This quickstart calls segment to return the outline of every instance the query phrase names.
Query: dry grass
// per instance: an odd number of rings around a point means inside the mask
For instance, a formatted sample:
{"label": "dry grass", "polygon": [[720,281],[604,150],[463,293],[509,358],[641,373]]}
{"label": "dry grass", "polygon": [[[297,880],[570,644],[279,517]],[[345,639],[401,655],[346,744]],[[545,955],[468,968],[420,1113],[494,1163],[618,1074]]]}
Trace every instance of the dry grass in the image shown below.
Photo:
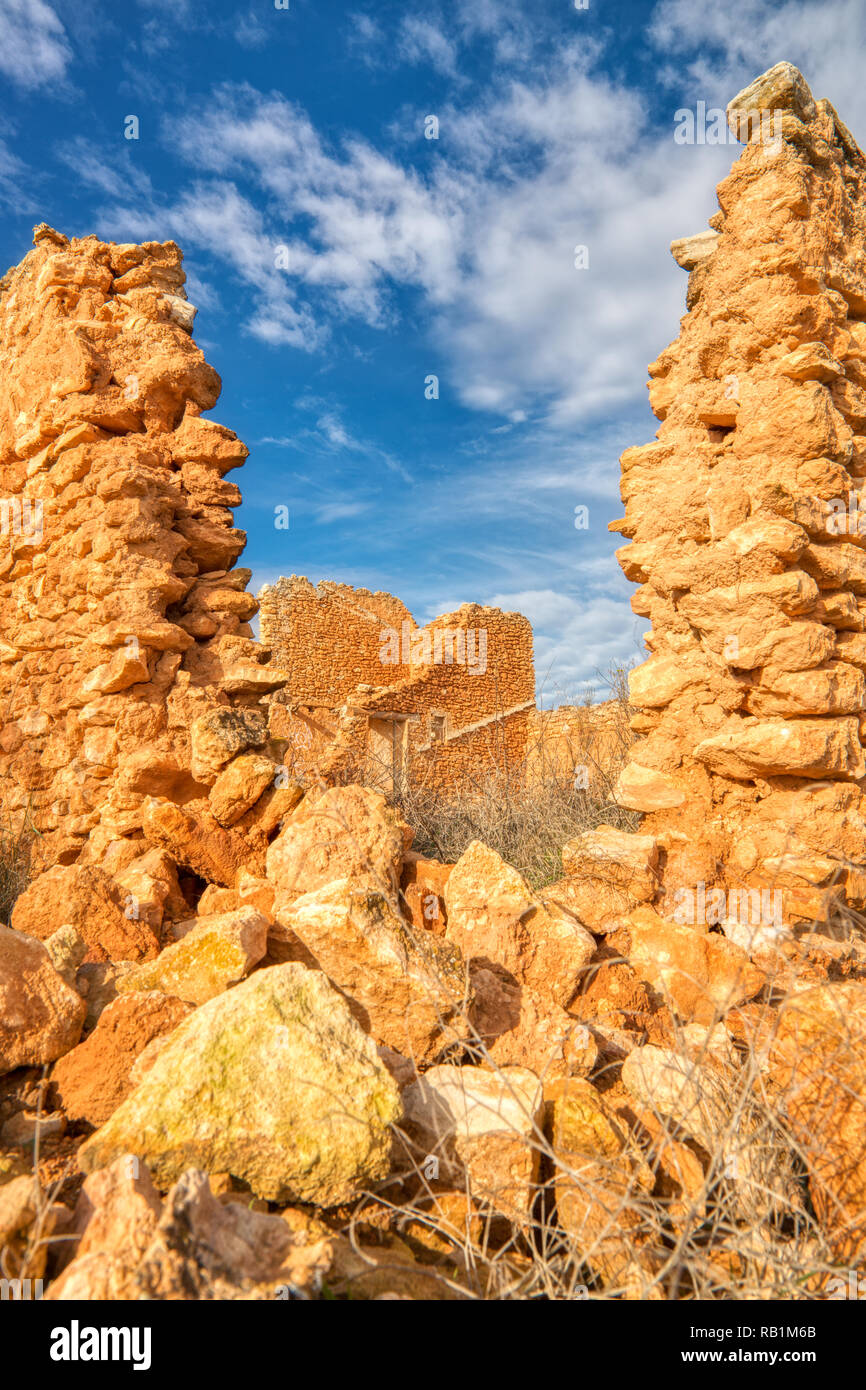
{"label": "dry grass", "polygon": [[[527,1213],[513,1215],[514,1170],[503,1164],[500,1192],[462,1176],[447,1143],[428,1154],[414,1131],[398,1130],[401,1166],[388,1183],[359,1202],[343,1228],[364,1266],[338,1288],[337,1297],[369,1297],[385,1287],[402,1296],[483,1300],[825,1300],[848,1272],[812,1202],[808,1176],[823,1159],[821,1142],[797,1143],[786,1118],[787,1097],[768,1077],[766,1046],[730,1045],[722,1053],[680,1034],[666,1051],[678,1080],[662,1099],[639,1101],[622,1087],[619,1063],[598,1066],[590,1080],[616,1119],[622,1146],[618,1153],[600,1146],[579,1153],[553,1150],[552,1102],[522,1140],[534,1156],[535,1175],[527,1186]],[[497,1068],[478,1037],[460,1061],[472,1053],[509,1088],[508,1070]],[[430,1176],[430,1157],[437,1157],[451,1175],[440,1182]],[[825,1059],[828,1094],[838,1085],[833,1057]],[[407,1250],[416,1258],[413,1266],[401,1257]]]}
{"label": "dry grass", "polygon": [[14,904],[27,887],[34,875],[35,848],[39,833],[34,826],[29,808],[15,822],[5,808],[0,808],[0,922],[8,924]]}
{"label": "dry grass", "polygon": [[[509,767],[492,738],[484,763],[476,763],[463,783],[444,791],[411,779],[392,800],[415,833],[413,848],[423,855],[453,864],[473,840],[482,841],[518,870],[531,886],[538,890],[562,877],[561,849],[570,839],[603,823],[634,830],[638,817],[609,799],[633,738],[628,723],[631,712],[628,702],[627,668],[613,668],[604,679],[606,701],[602,707],[594,703],[594,692],[587,692],[581,704],[566,706],[569,731],[564,737],[548,731],[542,718],[523,764]],[[372,786],[381,786],[380,769],[372,768],[365,780]]]}

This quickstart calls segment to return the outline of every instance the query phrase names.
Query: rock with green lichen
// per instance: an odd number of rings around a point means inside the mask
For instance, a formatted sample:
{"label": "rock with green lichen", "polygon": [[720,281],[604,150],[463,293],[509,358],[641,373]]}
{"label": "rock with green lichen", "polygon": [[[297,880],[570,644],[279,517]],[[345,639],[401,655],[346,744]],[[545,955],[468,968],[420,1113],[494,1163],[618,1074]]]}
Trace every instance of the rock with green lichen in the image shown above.
{"label": "rock with green lichen", "polygon": [[196,1005],[203,1004],[242,979],[267,951],[268,920],[253,907],[242,907],[229,912],[202,917],[178,942],[164,950],[156,959],[136,968],[117,983],[118,993],[156,990]]}
{"label": "rock with green lichen", "polygon": [[157,1185],[166,1189],[189,1167],[228,1173],[247,1182],[258,1197],[277,1202],[308,1202],[323,1206],[339,1205],[388,1174],[390,1163],[390,1125],[401,1117],[398,1088],[378,1057],[374,1043],[353,1018],[348,1005],[321,973],[294,962],[259,969],[250,979],[200,1007],[178,1027],[136,1089],[82,1147],[78,1158],[85,1173],[107,1166],[121,1154],[133,1154],[146,1163]]}

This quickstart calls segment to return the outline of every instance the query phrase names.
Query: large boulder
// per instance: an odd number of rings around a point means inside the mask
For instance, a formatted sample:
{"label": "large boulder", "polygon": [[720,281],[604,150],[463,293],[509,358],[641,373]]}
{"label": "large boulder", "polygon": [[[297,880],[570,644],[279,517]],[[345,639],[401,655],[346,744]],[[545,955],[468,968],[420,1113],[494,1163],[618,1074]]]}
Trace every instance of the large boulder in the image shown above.
{"label": "large boulder", "polygon": [[352,785],[332,788],[317,797],[307,795],[267,851],[267,876],[276,887],[278,904],[287,905],[295,898],[322,888],[338,879],[354,879],[382,892],[396,895],[403,853],[410,846],[412,833],[381,795],[367,788]]}
{"label": "large boulder", "polygon": [[53,1061],[72,1049],[79,1040],[86,1012],[84,1000],[56,971],[44,944],[20,932],[0,925],[0,1074],[21,1066],[40,1066]]}
{"label": "large boulder", "polygon": [[49,938],[62,926],[72,925],[87,944],[86,961],[131,960],[142,961],[153,957],[158,949],[158,941],[150,925],[138,916],[123,891],[102,868],[88,865],[56,865],[38,876],[17,900],[10,919],[12,928],[42,940]]}
{"label": "large boulder", "polygon": [[593,938],[573,916],[556,907],[546,908],[515,869],[505,863],[495,851],[478,841],[473,841],[451,870],[444,892],[447,916],[446,939],[457,945],[467,959],[498,964],[543,996],[564,1008],[577,991],[582,973],[596,950]]}
{"label": "large boulder", "polygon": [[276,909],[277,919],[271,938],[286,945],[296,958],[321,968],[346,998],[363,1027],[379,1041],[419,1062],[431,1059],[450,1041],[467,1031],[462,1018],[466,992],[466,979],[460,950],[429,931],[415,929],[395,910],[392,897],[363,884],[359,888],[352,879],[340,879]]}
{"label": "large boulder", "polygon": [[228,1172],[247,1182],[257,1195],[271,1201],[304,1201],[326,1206],[349,1200],[361,1189],[387,1175],[390,1158],[390,1125],[401,1113],[398,1089],[376,1053],[375,1043],[361,1031],[347,1004],[322,973],[290,962],[259,970],[248,980],[199,1007],[176,1030],[136,1089],[78,1152],[85,1173],[107,1166],[122,1154],[134,1154],[147,1163],[158,1185],[168,1187],[191,1165],[209,1172]]}
{"label": "large boulder", "polygon": [[202,1004],[243,979],[267,951],[268,920],[253,907],[243,907],[229,912],[200,917],[179,941],[163,950],[159,956],[128,973],[118,984],[118,993],[157,990],[195,1005]]}

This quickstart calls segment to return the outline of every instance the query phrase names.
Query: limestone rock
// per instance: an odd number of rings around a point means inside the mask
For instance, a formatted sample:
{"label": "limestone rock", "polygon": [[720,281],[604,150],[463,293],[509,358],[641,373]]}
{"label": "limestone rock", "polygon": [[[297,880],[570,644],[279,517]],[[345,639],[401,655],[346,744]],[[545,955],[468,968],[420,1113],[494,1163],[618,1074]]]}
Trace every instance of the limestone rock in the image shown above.
{"label": "limestone rock", "polygon": [[794,775],[821,778],[834,775],[858,779],[866,775],[866,762],[860,745],[857,720],[852,718],[826,719],[804,719],[788,722],[738,721],[737,726],[696,744],[693,755],[715,772],[731,777]]}
{"label": "limestone rock", "polygon": [[780,1009],[776,1034],[771,1045],[772,1077],[783,1094],[789,1123],[808,1169],[813,1202],[839,1262],[862,1256],[866,1202],[866,988],[862,983],[830,983],[789,996]]}
{"label": "limestone rock", "polygon": [[133,1300],[271,1299],[316,1290],[332,1262],[332,1242],[324,1235],[310,1241],[279,1217],[256,1212],[240,1202],[222,1202],[215,1197],[204,1174],[193,1169],[185,1173],[162,1201],[143,1165],[136,1171],[130,1158],[119,1158],[110,1167],[87,1177],[76,1211],[76,1225],[82,1233],[75,1258],[51,1286],[47,1298],[58,1301]]}
{"label": "limestone rock", "polygon": [[162,849],[151,849],[131,860],[124,868],[114,872],[114,880],[124,893],[125,911],[133,915],[156,931],[161,927],[165,916],[185,915],[185,907],[174,862]]}
{"label": "limestone rock", "polygon": [[57,865],[37,877],[17,900],[11,916],[11,925],[17,930],[43,940],[50,938],[63,926],[73,926],[87,945],[86,961],[145,960],[156,954],[158,943],[153,931],[146,923],[126,913],[122,891],[103,870],[93,865]]}
{"label": "limestone rock", "polygon": [[802,121],[809,122],[816,117],[816,109],[809,87],[799,70],[790,63],[780,62],[758,77],[733,98],[728,104],[727,110],[728,124],[739,140],[749,139],[749,128],[742,129],[744,118],[757,111],[789,110]]}
{"label": "limestone rock", "polygon": [[267,947],[268,921],[255,908],[245,907],[225,913],[199,917],[181,940],[163,950],[155,960],[144,964],[124,976],[118,984],[118,993],[123,995],[133,991],[158,991],[194,1005],[203,1004],[244,978],[265,954]]}
{"label": "limestone rock", "polygon": [[411,850],[405,854],[400,886],[401,900],[414,927],[440,934],[444,933],[446,923],[445,890],[453,865],[426,858]]}
{"label": "limestone rock", "polygon": [[21,932],[0,925],[0,1075],[20,1066],[39,1066],[53,1061],[74,1047],[80,1036],[86,1010],[84,1000],[57,973],[43,944]]}
{"label": "limestone rock", "polygon": [[84,963],[77,973],[75,987],[85,1000],[87,1010],[84,1029],[85,1033],[90,1032],[96,1025],[104,1009],[117,998],[119,981],[127,974],[135,970],[137,963],[132,961],[100,962]]}
{"label": "limestone rock", "polygon": [[670,246],[671,254],[680,266],[690,271],[714,252],[719,238],[719,233],[714,231],[704,231],[694,235],[672,241]]}
{"label": "limestone rock", "polygon": [[346,1004],[321,973],[290,962],[260,970],[248,980],[196,1009],[176,1030],[136,1089],[79,1151],[79,1162],[87,1173],[106,1166],[123,1154],[133,1153],[146,1162],[159,1186],[168,1187],[192,1164],[210,1172],[230,1172],[266,1200],[313,1202],[327,1207],[350,1199],[359,1189],[386,1176],[389,1165],[389,1126],[402,1113],[396,1086],[376,1055],[375,1044],[359,1029]]}
{"label": "limestone rock", "polygon": [[536,1075],[524,1067],[506,1066],[495,1073],[475,1067],[433,1066],[403,1092],[406,1123],[410,1131],[418,1135],[426,1151],[440,1160],[440,1177],[464,1178],[473,1197],[486,1201],[512,1219],[526,1220],[537,1183],[542,1139],[543,1089]]}
{"label": "limestone rock", "polygon": [[142,823],[148,839],[166,850],[173,859],[209,880],[226,887],[232,887],[240,869],[258,862],[246,840],[234,831],[223,827],[203,808],[197,815],[183,807],[149,798],[142,808]]}
{"label": "limestone rock", "polygon": [[473,841],[452,869],[445,890],[447,921],[445,939],[457,945],[467,959],[499,964],[540,995],[548,997],[561,1007],[567,1005],[579,986],[581,974],[595,950],[594,939],[575,918],[552,903],[548,908],[529,888],[518,872],[480,841]]}
{"label": "limestone rock", "polygon": [[235,824],[258,800],[267,787],[274,783],[275,769],[273,762],[266,757],[254,754],[241,754],[233,759],[222,771],[211,789],[209,800],[215,819],[225,827]]}
{"label": "limestone rock", "polygon": [[576,914],[593,932],[602,933],[615,927],[622,916],[641,903],[652,901],[659,889],[657,869],[659,857],[658,846],[652,837],[618,830],[611,826],[602,826],[578,836],[563,847],[562,860],[566,878],[545,891],[542,896],[546,902],[554,902]]}
{"label": "limestone rock", "polygon": [[745,951],[724,936],[695,927],[666,921],[648,907],[635,909],[621,930],[608,939],[620,950],[639,978],[646,981],[684,1021],[711,1023],[730,1009],[753,997],[763,988],[767,977],[750,960]]}
{"label": "limestone rock", "polygon": [[24,1111],[19,1111],[0,1127],[0,1141],[4,1146],[15,1147],[32,1148],[38,1136],[41,1144],[52,1138],[62,1136],[66,1130],[66,1116],[59,1111],[44,1113]]}
{"label": "limestone rock", "polygon": [[417,1061],[428,1060],[467,1029],[462,1017],[466,999],[466,979],[460,950],[428,932],[414,930],[395,909],[392,900],[374,889],[355,886],[355,880],[344,878],[296,898],[290,895],[290,906],[282,906],[281,894],[277,894],[272,938],[302,945],[294,957],[323,970],[349,1002],[362,1027],[380,1042]]}
{"label": "limestone rock", "polygon": [[52,1085],[64,1112],[70,1119],[82,1119],[94,1126],[103,1124],[131,1091],[130,1071],[136,1058],[156,1036],[168,1036],[190,1012],[190,1006],[154,990],[120,997],[103,1010],[94,1031],[56,1063],[51,1074]]}
{"label": "limestone rock", "polygon": [[315,891],[338,879],[360,877],[377,891],[396,894],[403,854],[411,839],[411,833],[379,793],[360,786],[333,787],[318,797],[306,796],[272,844],[267,854],[267,877],[276,887],[280,902],[285,905],[295,896]]}
{"label": "limestone rock", "polygon": [[546,1084],[552,1078],[589,1075],[599,1061],[599,1049],[590,1030],[570,1014],[516,981],[502,966],[483,967],[476,964],[470,970],[473,997],[470,1010],[475,1042],[482,1049],[481,1056],[494,1066],[518,1065],[529,1068]]}
{"label": "limestone rock", "polygon": [[657,890],[658,885],[655,871],[658,863],[658,847],[652,836],[621,831],[611,826],[601,826],[594,830],[585,832],[565,845],[562,852],[563,869],[567,876],[583,876],[619,885],[627,889],[630,896],[638,901],[651,901]]}
{"label": "limestone rock", "polygon": [[588,1263],[605,1285],[628,1287],[631,1279],[650,1282],[662,1261],[653,1247],[645,1202],[655,1183],[637,1145],[604,1099],[589,1082],[577,1079],[558,1082],[552,1096],[552,1143],[555,1165],[555,1189],[558,1219],[574,1246],[579,1259]]}
{"label": "limestone rock", "polygon": [[214,783],[225,765],[237,754],[252,748],[261,747],[267,740],[267,722],[259,711],[220,707],[199,717],[193,724],[190,732],[191,752],[191,770],[197,781]]}
{"label": "limestone rock", "polygon": [[685,792],[678,787],[674,778],[656,769],[645,767],[633,759],[619,775],[613,796],[616,804],[626,809],[649,812],[672,808],[682,805],[686,800]]}
{"label": "limestone rock", "polygon": [[58,928],[52,935],[45,939],[44,943],[55,969],[70,987],[75,988],[79,969],[88,954],[88,945],[75,926],[65,925]]}

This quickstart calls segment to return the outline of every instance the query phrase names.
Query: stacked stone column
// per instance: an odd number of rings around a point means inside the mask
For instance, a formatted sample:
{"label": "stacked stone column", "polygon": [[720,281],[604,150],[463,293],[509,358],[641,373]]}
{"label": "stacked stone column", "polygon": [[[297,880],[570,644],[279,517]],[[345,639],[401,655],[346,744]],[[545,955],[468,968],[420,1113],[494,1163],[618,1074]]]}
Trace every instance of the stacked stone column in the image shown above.
{"label": "stacked stone column", "polygon": [[630,540],[617,554],[627,577],[639,584],[632,609],[650,620],[649,659],[632,673],[633,727],[638,737],[615,794],[622,805],[647,813],[645,827],[664,847],[666,893],[688,884],[780,887],[789,920],[821,918],[834,898],[864,904],[863,746],[866,655],[866,510],[861,521],[858,496],[866,474],[866,160],[828,101],[815,101],[799,71],[780,63],[733,99],[727,120],[746,148],[718,190],[719,210],[710,220],[711,231],[672,245],[677,260],[691,272],[680,337],[650,366],[650,402],[661,423],[654,442],[626,450],[621,459],[625,519],[613,525]]}

